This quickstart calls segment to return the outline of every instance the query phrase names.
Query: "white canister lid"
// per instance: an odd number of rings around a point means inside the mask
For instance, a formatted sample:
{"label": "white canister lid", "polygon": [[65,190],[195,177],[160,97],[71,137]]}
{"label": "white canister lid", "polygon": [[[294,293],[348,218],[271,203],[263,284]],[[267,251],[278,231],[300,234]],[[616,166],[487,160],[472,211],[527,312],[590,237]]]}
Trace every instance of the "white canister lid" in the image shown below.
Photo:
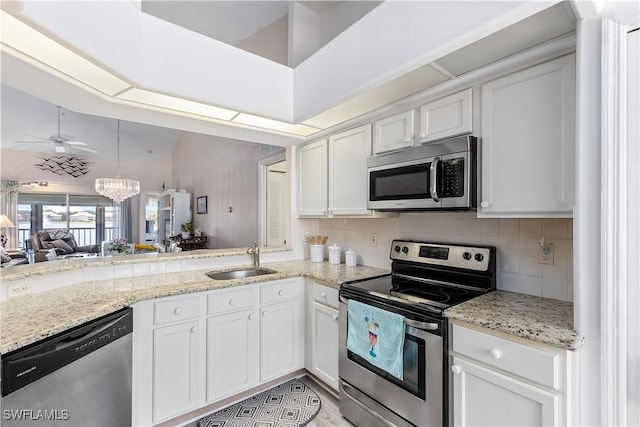
{"label": "white canister lid", "polygon": [[340,251],[341,249],[340,245],[339,247],[335,242],[333,245],[329,246],[328,250],[329,249],[331,251]]}
{"label": "white canister lid", "polygon": [[350,255],[355,255],[356,253],[357,252],[353,251],[354,250],[350,248],[349,250],[344,253]]}

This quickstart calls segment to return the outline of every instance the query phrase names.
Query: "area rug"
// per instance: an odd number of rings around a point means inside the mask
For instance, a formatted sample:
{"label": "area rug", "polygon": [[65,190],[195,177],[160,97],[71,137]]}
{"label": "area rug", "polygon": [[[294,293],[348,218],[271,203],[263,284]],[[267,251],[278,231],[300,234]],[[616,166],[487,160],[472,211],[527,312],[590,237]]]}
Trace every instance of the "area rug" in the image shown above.
{"label": "area rug", "polygon": [[316,393],[299,380],[293,379],[289,381],[216,412],[203,418],[198,421],[198,427],[293,427],[304,426],[310,422],[319,412],[321,405],[320,399]]}

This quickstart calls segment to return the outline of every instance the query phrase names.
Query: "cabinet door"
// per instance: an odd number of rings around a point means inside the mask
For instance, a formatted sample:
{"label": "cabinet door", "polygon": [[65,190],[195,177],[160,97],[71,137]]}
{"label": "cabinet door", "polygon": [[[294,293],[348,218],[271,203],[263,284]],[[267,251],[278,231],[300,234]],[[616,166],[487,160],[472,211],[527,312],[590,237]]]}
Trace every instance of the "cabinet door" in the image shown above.
{"label": "cabinet door", "polygon": [[452,369],[453,373],[453,426],[476,426],[480,425],[503,426],[549,426],[558,425],[559,396],[521,381],[498,373],[454,356]]}
{"label": "cabinet door", "polygon": [[332,136],[329,140],[329,215],[367,215],[372,213],[367,208],[368,193],[367,160],[371,152],[371,124],[363,126]]}
{"label": "cabinet door", "polygon": [[157,422],[174,416],[196,407],[198,403],[199,361],[199,341],[198,322],[194,321],[160,328],[154,329],[153,354],[154,358],[153,373],[153,421]]}
{"label": "cabinet door", "polygon": [[312,370],[318,377],[337,390],[338,388],[338,345],[339,341],[338,316],[338,310],[329,307],[314,301],[312,305]]}
{"label": "cabinet door", "polygon": [[480,214],[504,216],[523,214],[530,216],[571,216],[574,202],[574,140],[575,112],[575,55],[571,54],[521,71],[490,82],[482,86],[482,180],[480,202]]}
{"label": "cabinet door", "polygon": [[405,113],[386,118],[375,122],[374,127],[374,133],[373,148],[374,154],[380,154],[386,152],[407,148],[413,146],[414,122],[414,109]]}
{"label": "cabinet door", "polygon": [[250,309],[234,313],[208,318],[207,326],[207,401],[211,402],[247,389],[255,384],[255,375],[259,356],[257,352],[256,320],[254,310]]}
{"label": "cabinet door", "polygon": [[419,142],[424,143],[472,132],[472,88],[443,98],[424,105],[420,108],[420,127]]}
{"label": "cabinet door", "polygon": [[299,197],[298,216],[327,216],[328,191],[328,186],[327,177],[328,169],[327,165],[328,159],[328,148],[326,139],[301,147],[298,155],[299,165],[299,184],[298,193]]}
{"label": "cabinet door", "polygon": [[261,307],[260,330],[260,350],[261,362],[260,381],[266,381],[287,373],[299,368],[302,339],[301,334],[303,321],[300,317],[300,311],[297,300],[286,302]]}

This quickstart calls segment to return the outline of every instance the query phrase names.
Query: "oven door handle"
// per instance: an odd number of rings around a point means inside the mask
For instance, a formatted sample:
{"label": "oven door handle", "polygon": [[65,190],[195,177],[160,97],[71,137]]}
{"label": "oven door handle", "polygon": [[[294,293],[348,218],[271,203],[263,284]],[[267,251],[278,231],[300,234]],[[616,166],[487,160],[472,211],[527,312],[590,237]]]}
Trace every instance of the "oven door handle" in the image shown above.
{"label": "oven door handle", "polygon": [[[418,329],[426,331],[434,331],[439,329],[439,323],[418,321],[404,318],[405,325]],[[348,299],[346,299],[341,295],[339,295],[339,301],[345,304],[348,304]]]}
{"label": "oven door handle", "polygon": [[368,412],[385,425],[391,427],[398,427],[392,423],[374,410],[370,407],[366,406],[350,393],[348,389],[353,388],[347,384],[343,381],[341,381],[342,388],[345,393],[351,397],[353,403],[357,404],[362,409]]}
{"label": "oven door handle", "polygon": [[431,331],[438,330],[439,326],[438,323],[428,322],[417,321],[405,318],[404,317],[404,321],[405,325],[419,329],[427,331]]}

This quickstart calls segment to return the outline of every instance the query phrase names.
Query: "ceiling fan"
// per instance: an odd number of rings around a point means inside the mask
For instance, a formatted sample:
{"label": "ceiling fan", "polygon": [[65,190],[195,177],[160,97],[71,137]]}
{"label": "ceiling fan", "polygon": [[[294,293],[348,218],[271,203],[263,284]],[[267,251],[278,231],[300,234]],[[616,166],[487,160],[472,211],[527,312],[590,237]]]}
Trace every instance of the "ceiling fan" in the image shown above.
{"label": "ceiling fan", "polygon": [[73,141],[61,135],[60,130],[61,107],[58,105],[58,131],[57,135],[51,136],[48,138],[41,137],[33,135],[26,135],[35,138],[42,140],[40,141],[13,141],[17,143],[52,143],[56,153],[65,153],[67,148],[71,148],[98,154],[98,151],[92,148],[88,148],[86,142],[77,141]]}

